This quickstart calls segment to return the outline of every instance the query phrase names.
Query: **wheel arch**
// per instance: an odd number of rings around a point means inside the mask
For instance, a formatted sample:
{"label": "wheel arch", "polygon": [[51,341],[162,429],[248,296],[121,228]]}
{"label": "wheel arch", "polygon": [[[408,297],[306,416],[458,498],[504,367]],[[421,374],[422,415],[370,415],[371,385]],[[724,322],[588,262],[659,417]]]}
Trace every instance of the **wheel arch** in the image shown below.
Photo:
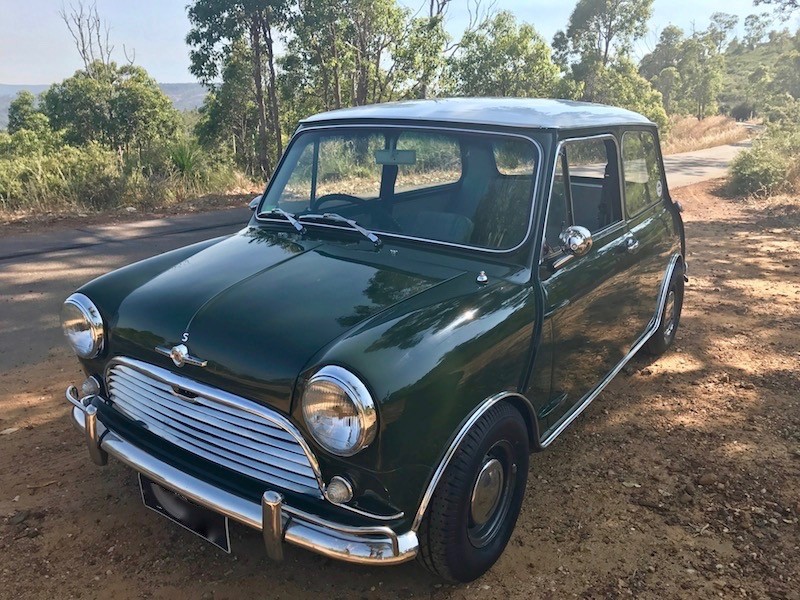
{"label": "wheel arch", "polygon": [[542,450],[539,441],[539,431],[538,422],[534,408],[528,399],[522,394],[515,392],[504,391],[487,398],[476,407],[463,421],[449,441],[444,452],[427,484],[421,500],[412,523],[412,531],[418,531],[434,493],[446,470],[467,434],[474,424],[492,407],[501,402],[506,402],[519,412],[524,421],[529,438],[530,451]]}

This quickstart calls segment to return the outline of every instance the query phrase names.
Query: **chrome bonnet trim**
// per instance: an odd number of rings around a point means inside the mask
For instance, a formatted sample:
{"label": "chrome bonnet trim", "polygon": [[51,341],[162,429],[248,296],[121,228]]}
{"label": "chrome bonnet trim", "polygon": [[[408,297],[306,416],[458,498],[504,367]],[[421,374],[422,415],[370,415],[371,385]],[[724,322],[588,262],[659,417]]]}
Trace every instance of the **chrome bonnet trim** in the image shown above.
{"label": "chrome bonnet trim", "polygon": [[662,282],[657,302],[656,311],[647,328],[630,350],[622,359],[605,377],[594,389],[589,392],[575,409],[546,437],[540,442],[541,448],[546,448],[580,415],[614,378],[619,372],[654,334],[660,325],[670,282],[678,261],[682,256],[675,253],[671,258],[666,269],[666,273]]}
{"label": "chrome bonnet trim", "polygon": [[[399,534],[386,526],[351,527],[329,521],[288,505],[276,494],[266,491],[261,503],[253,502],[225,491],[155,458],[107,428],[98,420],[93,439],[89,442],[165,488],[177,492],[196,503],[256,530],[261,531],[270,554],[277,558],[282,554],[277,548],[277,544],[284,541],[331,558],[353,563],[373,565],[392,565],[412,560],[418,552],[418,540],[415,530]],[[88,436],[86,407],[72,405],[72,420],[77,429]]]}

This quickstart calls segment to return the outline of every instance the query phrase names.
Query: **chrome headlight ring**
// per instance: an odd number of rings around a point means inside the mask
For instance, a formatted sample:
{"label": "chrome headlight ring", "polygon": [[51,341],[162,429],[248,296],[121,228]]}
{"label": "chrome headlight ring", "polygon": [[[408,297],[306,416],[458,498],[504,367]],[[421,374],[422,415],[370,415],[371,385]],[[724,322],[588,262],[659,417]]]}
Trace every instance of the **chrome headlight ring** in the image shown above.
{"label": "chrome headlight ring", "polygon": [[377,431],[377,413],[373,399],[364,383],[355,375],[346,369],[336,365],[329,365],[322,368],[311,377],[304,389],[301,401],[303,415],[308,429],[315,441],[327,451],[339,456],[353,456],[368,446],[375,438]]}
{"label": "chrome headlight ring", "polygon": [[62,307],[61,314],[62,328],[65,336],[70,346],[79,357],[87,359],[95,358],[103,351],[105,342],[105,333],[103,320],[98,309],[88,297],[76,292],[66,299]]}

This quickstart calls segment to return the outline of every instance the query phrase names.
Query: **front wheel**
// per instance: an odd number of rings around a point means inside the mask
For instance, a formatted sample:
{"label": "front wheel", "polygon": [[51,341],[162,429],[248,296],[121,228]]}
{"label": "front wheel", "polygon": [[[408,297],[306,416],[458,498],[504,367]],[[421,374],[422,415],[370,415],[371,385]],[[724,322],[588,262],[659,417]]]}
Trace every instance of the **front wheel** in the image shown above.
{"label": "front wheel", "polygon": [[681,316],[684,293],[684,281],[682,269],[676,267],[673,271],[667,292],[667,295],[659,326],[648,341],[645,347],[648,353],[654,356],[658,356],[664,353],[672,344],[676,335]]}
{"label": "front wheel", "polygon": [[473,426],[462,441],[458,451],[447,468],[435,491],[419,531],[420,549],[419,559],[429,571],[447,580],[457,582],[469,582],[481,576],[498,560],[509,540],[517,520],[525,491],[528,471],[529,447],[527,429],[520,413],[509,404],[501,402],[489,409]]}

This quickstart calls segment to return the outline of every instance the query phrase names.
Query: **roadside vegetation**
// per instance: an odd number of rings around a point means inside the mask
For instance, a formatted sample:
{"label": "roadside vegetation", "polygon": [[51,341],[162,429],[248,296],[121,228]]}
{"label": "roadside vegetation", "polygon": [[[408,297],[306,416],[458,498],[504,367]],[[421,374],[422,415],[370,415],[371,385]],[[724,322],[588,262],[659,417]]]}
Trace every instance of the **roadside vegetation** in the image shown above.
{"label": "roadside vegetation", "polygon": [[670,118],[669,133],[666,139],[662,144],[664,154],[673,154],[697,150],[735,143],[748,139],[753,135],[752,131],[741,124],[731,117],[726,115],[716,115],[700,119],[694,116],[672,115]]}
{"label": "roadside vegetation", "polygon": [[757,119],[766,123],[765,134],[736,163],[731,189],[739,194],[798,190],[797,100],[800,96],[800,34],[784,29],[778,17],[798,9],[796,0],[756,0],[756,4],[772,5],[778,12],[757,12],[745,19],[740,37],[737,16],[717,12],[689,34],[670,24],[661,33],[652,51],[635,62],[631,49],[647,35],[654,0],[578,0],[566,25],[549,44],[532,25],[474,0],[469,3],[469,24],[457,39],[447,33],[448,11],[457,9],[452,0],[431,0],[416,14],[392,0],[276,0],[255,3],[243,0],[193,0],[187,7],[191,29],[186,39],[191,58],[191,71],[209,90],[199,111],[178,112],[148,73],[126,54],[123,61],[116,60],[98,9],[79,3],[62,15],[84,67],[37,97],[22,91],[8,109],[8,129],[0,132],[0,212],[1,216],[102,211],[126,208],[157,210],[205,194],[221,195],[258,189],[272,172],[298,120],[320,111],[392,100],[454,96],[555,97],[612,104],[640,112],[661,126],[665,152],[680,152],[740,141],[751,133],[734,121]]}

